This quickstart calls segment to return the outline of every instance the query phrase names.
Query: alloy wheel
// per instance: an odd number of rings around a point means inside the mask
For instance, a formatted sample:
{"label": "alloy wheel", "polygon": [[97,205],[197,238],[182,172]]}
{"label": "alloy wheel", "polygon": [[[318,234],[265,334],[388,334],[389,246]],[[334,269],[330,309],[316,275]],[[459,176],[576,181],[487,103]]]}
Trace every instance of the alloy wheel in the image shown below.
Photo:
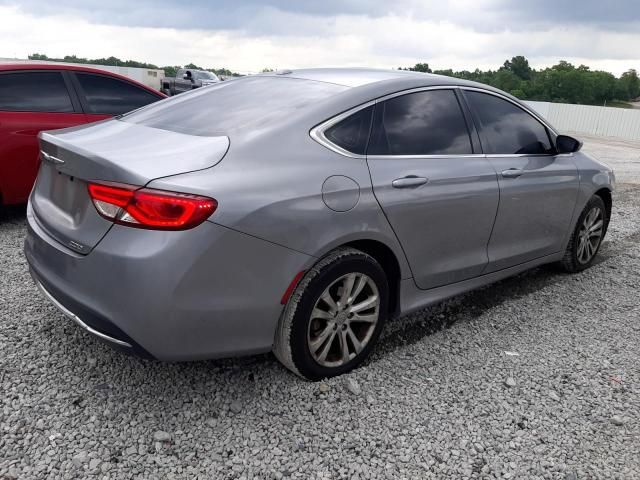
{"label": "alloy wheel", "polygon": [[312,357],[320,365],[326,367],[336,367],[346,364],[360,354],[369,342],[375,330],[379,319],[380,309],[380,296],[375,282],[368,276],[362,273],[350,273],[340,277],[327,287],[316,302],[312,311],[308,329],[307,342]]}
{"label": "alloy wheel", "polygon": [[593,258],[597,251],[603,235],[604,227],[604,218],[602,210],[598,207],[593,207],[585,217],[578,235],[577,260],[583,265],[589,262]]}

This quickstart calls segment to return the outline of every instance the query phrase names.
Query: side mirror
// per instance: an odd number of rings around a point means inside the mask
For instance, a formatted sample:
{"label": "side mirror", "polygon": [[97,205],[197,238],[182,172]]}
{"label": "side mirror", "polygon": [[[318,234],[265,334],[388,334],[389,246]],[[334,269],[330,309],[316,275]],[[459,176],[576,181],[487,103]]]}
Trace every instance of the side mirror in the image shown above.
{"label": "side mirror", "polygon": [[185,80],[189,80],[190,78],[191,77],[187,74],[183,74],[183,79]]}
{"label": "side mirror", "polygon": [[556,139],[556,149],[559,154],[573,153],[579,151],[583,145],[582,142],[570,136],[566,135],[558,135]]}

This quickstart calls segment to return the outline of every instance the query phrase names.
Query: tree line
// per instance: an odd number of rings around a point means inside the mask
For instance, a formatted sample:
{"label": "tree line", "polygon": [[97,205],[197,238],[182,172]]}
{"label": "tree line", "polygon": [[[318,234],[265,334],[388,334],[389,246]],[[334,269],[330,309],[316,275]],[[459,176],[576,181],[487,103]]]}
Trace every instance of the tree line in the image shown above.
{"label": "tree line", "polygon": [[[554,66],[538,70],[531,68],[527,59],[523,56],[516,56],[506,62],[497,70],[454,71],[450,69],[442,70],[432,70],[427,63],[418,63],[411,67],[402,67],[398,69],[439,74],[484,83],[508,92],[521,99],[565,103],[599,105],[629,106],[626,102],[637,99],[640,95],[640,79],[636,70],[631,69],[617,77],[607,71],[593,70],[583,64],[577,67],[567,61],[561,61]],[[185,68],[210,71],[223,76],[238,76],[241,75],[226,68],[213,68],[201,67],[192,63],[183,66],[167,66],[159,67],[153,64],[131,60],[122,60],[116,57],[92,59],[83,58],[73,55],[60,58],[53,58],[36,53],[28,56],[30,60],[56,61],[73,63],[131,67],[164,70],[166,75],[171,77],[175,76],[178,69]]]}
{"label": "tree line", "polygon": [[113,56],[106,58],[89,59],[75,56],[76,55],[66,56],[62,58],[53,58],[43,54],[34,53],[28,56],[28,60],[37,60],[59,62],[113,66],[119,66],[136,68],[157,69],[164,70],[166,76],[175,77],[178,69],[183,68],[198,70],[203,70],[210,71],[218,75],[231,76],[239,76],[241,75],[226,68],[203,68],[191,63],[184,66],[166,66],[160,67],[154,64],[130,60],[122,60]]}
{"label": "tree line", "polygon": [[553,66],[538,70],[531,68],[527,59],[523,56],[516,56],[506,62],[497,70],[482,71],[478,68],[474,71],[432,70],[427,63],[418,63],[412,67],[400,67],[399,69],[439,74],[484,83],[508,92],[519,99],[577,104],[629,106],[623,103],[640,98],[640,80],[636,71],[631,69],[622,74],[619,78],[608,72],[591,69],[584,65],[576,66],[564,60]]}

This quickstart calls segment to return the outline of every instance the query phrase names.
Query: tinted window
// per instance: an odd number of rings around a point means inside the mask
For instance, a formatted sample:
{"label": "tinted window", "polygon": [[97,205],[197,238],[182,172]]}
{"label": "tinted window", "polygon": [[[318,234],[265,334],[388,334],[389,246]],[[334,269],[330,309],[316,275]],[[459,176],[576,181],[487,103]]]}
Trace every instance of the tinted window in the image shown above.
{"label": "tinted window", "polygon": [[256,76],[221,82],[206,88],[197,89],[124,116],[122,120],[148,126],[187,134],[204,136],[227,135],[231,133],[242,132],[248,135],[259,135],[261,129],[271,128],[275,123],[291,121],[293,115],[331,96],[344,91],[347,87],[330,83],[274,76]]}
{"label": "tinted window", "polygon": [[453,154],[471,154],[472,150],[469,134],[461,109],[454,92],[450,90],[431,90],[398,96],[376,105],[373,132],[367,154],[372,155],[430,155]]}
{"label": "tinted window", "polygon": [[352,153],[365,155],[371,124],[371,120],[373,112],[373,105],[355,113],[334,125],[325,131],[325,137],[334,144]]}
{"label": "tinted window", "polygon": [[107,114],[118,115],[136,109],[140,107],[159,100],[159,97],[141,88],[121,80],[99,75],[81,73],[77,73],[76,75],[84,92],[90,113],[99,114]]}
{"label": "tinted window", "polygon": [[493,95],[467,90],[466,95],[472,108],[480,120],[483,133],[483,151],[488,154],[548,154],[553,152],[546,128],[532,116],[512,103]]}
{"label": "tinted window", "polygon": [[74,112],[73,106],[64,80],[60,72],[26,72],[22,73],[16,73],[0,74],[0,110],[11,111],[62,112]]}

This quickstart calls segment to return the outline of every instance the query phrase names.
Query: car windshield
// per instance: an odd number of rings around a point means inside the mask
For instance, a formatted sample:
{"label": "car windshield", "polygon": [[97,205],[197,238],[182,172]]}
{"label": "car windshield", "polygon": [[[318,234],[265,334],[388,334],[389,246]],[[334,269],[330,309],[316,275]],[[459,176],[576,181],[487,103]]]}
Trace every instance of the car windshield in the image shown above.
{"label": "car windshield", "polygon": [[218,79],[216,75],[211,72],[201,71],[199,72],[195,72],[195,76],[197,79],[210,80],[216,80]]}
{"label": "car windshield", "polygon": [[160,102],[127,114],[119,118],[123,121],[186,134],[202,136],[228,135],[241,130],[250,131],[262,128],[287,119],[292,114],[308,106],[344,91],[349,87],[324,82],[269,76],[256,76],[223,82]]}

